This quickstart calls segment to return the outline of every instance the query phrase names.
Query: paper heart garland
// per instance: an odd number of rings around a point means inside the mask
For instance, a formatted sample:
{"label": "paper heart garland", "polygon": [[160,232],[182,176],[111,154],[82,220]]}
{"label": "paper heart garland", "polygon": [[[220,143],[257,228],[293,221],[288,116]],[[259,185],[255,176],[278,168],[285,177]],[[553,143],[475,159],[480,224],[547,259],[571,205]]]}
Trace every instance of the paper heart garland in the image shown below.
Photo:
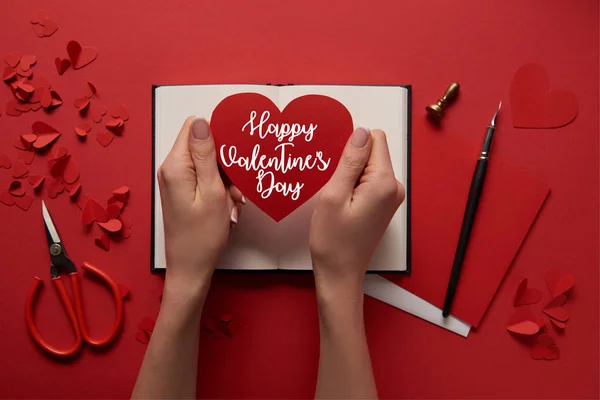
{"label": "paper heart garland", "polygon": [[317,193],[333,174],[344,147],[353,130],[352,117],[343,104],[329,97],[320,95],[306,95],[293,100],[281,111],[268,97],[255,93],[243,93],[225,97],[214,110],[211,119],[211,129],[216,145],[218,161],[227,175],[248,199],[277,222],[284,218]]}
{"label": "paper heart garland", "polygon": [[514,77],[511,85],[510,94],[513,122],[515,128],[557,128],[567,125],[575,119],[578,113],[578,101],[571,92],[560,89],[550,89],[550,81],[547,71],[541,65],[530,63],[519,68]]}

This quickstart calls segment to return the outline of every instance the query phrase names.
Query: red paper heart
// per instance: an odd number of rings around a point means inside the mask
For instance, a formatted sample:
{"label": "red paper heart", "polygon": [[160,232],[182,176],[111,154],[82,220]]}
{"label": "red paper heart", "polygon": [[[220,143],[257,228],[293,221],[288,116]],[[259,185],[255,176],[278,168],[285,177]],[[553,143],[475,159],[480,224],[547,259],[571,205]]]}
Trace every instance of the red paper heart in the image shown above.
{"label": "red paper heart", "polygon": [[507,330],[514,333],[524,335],[533,335],[539,332],[540,326],[535,321],[526,320],[507,326]]}
{"label": "red paper heart", "polygon": [[560,295],[549,302],[542,310],[548,316],[561,322],[567,321],[570,315],[566,308],[562,307],[566,302],[567,300],[565,295]]}
{"label": "red paper heart", "polygon": [[73,128],[78,136],[82,138],[86,137],[88,132],[90,132],[92,127],[91,126],[88,122],[83,122]]}
{"label": "red paper heart", "polygon": [[108,221],[108,217],[105,208],[94,199],[89,197],[83,209],[82,214],[82,221],[86,226],[96,221],[100,223],[104,223]]}
{"label": "red paper heart", "polygon": [[62,178],[58,177],[60,178],[55,178],[49,179],[49,181],[46,186],[47,192],[49,198],[54,199],[61,193],[64,191],[64,187],[62,182]]}
{"label": "red paper heart", "polygon": [[48,164],[50,169],[51,176],[55,178],[61,178],[61,182],[67,166],[72,156],[69,155],[55,160],[50,160]]}
{"label": "red paper heart", "polygon": [[23,187],[21,182],[17,180],[14,180],[10,183],[9,188],[9,192],[12,196],[21,197],[25,195],[25,191]]}
{"label": "red paper heart", "polygon": [[538,303],[542,299],[543,295],[542,291],[538,289],[531,289],[527,287],[527,280],[526,278],[521,281],[517,291],[514,302],[514,306],[534,304]]}
{"label": "red paper heart", "polygon": [[561,274],[559,270],[555,268],[551,268],[547,270],[545,278],[547,286],[551,293],[552,297],[557,297],[565,293],[573,287],[575,282],[575,278],[573,274],[569,273]]}
{"label": "red paper heart", "polygon": [[39,9],[33,12],[30,22],[33,24],[38,24],[48,18],[48,17],[44,10],[43,9]]}
{"label": "red paper heart", "polygon": [[[306,95],[293,100],[281,111],[265,96],[254,93],[243,93],[230,96],[221,101],[214,110],[211,119],[211,127],[217,149],[218,159],[224,171],[235,185],[258,207],[276,221],[280,221],[313,196],[329,180],[335,169],[344,147],[353,130],[352,117],[346,108],[340,103],[332,98],[320,95]],[[259,135],[259,125],[264,133],[276,127],[281,127],[281,132],[293,129],[304,132],[291,141],[291,136],[279,139],[273,134]],[[287,169],[285,173],[280,169],[273,168],[274,163],[281,165],[282,152],[285,152],[283,166],[295,163],[295,167]],[[248,160],[249,170],[231,162],[231,156],[240,161],[245,156]],[[259,153],[253,158],[253,151],[257,148]],[[256,131],[251,134],[252,123]],[[270,159],[272,164],[266,166]],[[304,167],[302,172],[298,166]],[[268,192],[274,185],[276,188]]]}
{"label": "red paper heart", "polygon": [[107,251],[109,251],[110,247],[110,240],[107,234],[106,233],[102,233],[100,237],[95,238],[95,244],[101,248]]}
{"label": "red paper heart", "polygon": [[122,222],[117,219],[110,219],[106,222],[102,223],[103,222],[98,222],[98,225],[105,230],[109,232],[114,233],[119,232],[122,228]]}
{"label": "red paper heart", "polygon": [[73,184],[74,183],[78,180],[79,176],[79,170],[77,165],[75,161],[72,156],[69,156],[67,164],[64,170],[63,177],[64,181],[69,184]]}
{"label": "red paper heart", "polygon": [[31,150],[27,151],[20,151],[18,157],[19,160],[23,161],[26,165],[31,165],[33,161],[35,158],[35,152]]}
{"label": "red paper heart", "polygon": [[121,299],[124,300],[128,297],[130,291],[129,288],[121,284],[117,284],[118,289],[121,296]]}
{"label": "red paper heart", "polygon": [[34,190],[35,190],[40,187],[44,180],[45,179],[44,176],[40,175],[31,175],[28,177],[28,181]]}
{"label": "red paper heart", "polygon": [[21,54],[19,53],[13,53],[6,55],[4,58],[5,63],[9,66],[13,68],[15,68],[18,66],[21,59]]}
{"label": "red paper heart", "polygon": [[74,69],[79,69],[89,64],[95,60],[98,54],[96,48],[89,46],[82,47],[77,41],[70,41],[67,45],[67,51],[72,65]]}
{"label": "red paper heart", "polygon": [[49,160],[59,160],[59,159],[67,156],[69,151],[65,148],[61,146],[54,146],[49,156]]}
{"label": "red paper heart", "polygon": [[65,73],[71,65],[71,63],[69,59],[62,59],[56,56],[55,60],[55,64],[58,74],[61,75]]}
{"label": "red paper heart", "polygon": [[15,197],[12,196],[8,191],[9,190],[4,190],[6,191],[0,192],[0,202],[8,206],[13,206],[15,203]]}
{"label": "red paper heart", "polygon": [[37,62],[37,59],[35,55],[34,55],[28,54],[30,55],[24,55],[21,57],[19,67],[24,71],[28,71],[31,67],[33,65]]}
{"label": "red paper heart", "polygon": [[85,97],[81,98],[79,98],[75,99],[74,104],[75,108],[76,108],[82,113],[84,113],[88,107],[90,103],[90,99]]}
{"label": "red paper heart", "polygon": [[552,318],[550,318],[550,320],[554,326],[555,326],[561,330],[566,328],[566,324],[563,322],[561,322]]}
{"label": "red paper heart", "polygon": [[58,25],[52,20],[51,19],[47,18],[40,24],[44,26],[43,27],[42,33],[44,37],[49,37],[53,35],[58,29]]}
{"label": "red paper heart", "polygon": [[68,195],[72,198],[76,196],[79,192],[81,187],[81,183],[80,182],[76,182],[68,191]]}
{"label": "red paper heart", "polygon": [[550,81],[547,71],[540,65],[531,63],[523,65],[516,73],[513,79],[510,92],[511,106],[514,126],[518,128],[557,128],[567,125],[575,119],[578,113],[578,102],[574,95],[569,91],[558,89],[550,89]]}
{"label": "red paper heart", "polygon": [[109,131],[101,131],[96,134],[96,139],[102,146],[106,147],[111,143],[114,138],[115,137],[113,133]]}
{"label": "red paper heart", "polygon": [[41,76],[37,74],[30,81],[30,82],[34,87],[39,88],[44,88],[51,89],[51,86],[50,82]]}
{"label": "red paper heart", "polygon": [[37,121],[32,124],[32,132],[39,135],[44,134],[59,133],[59,131],[55,128],[42,121]]}
{"label": "red paper heart", "polygon": [[559,358],[560,354],[558,348],[555,343],[553,339],[547,334],[541,334],[536,338],[536,342],[530,349],[530,354],[533,359],[539,360],[543,359],[550,360],[554,360]]}
{"label": "red paper heart", "polygon": [[76,203],[77,207],[81,210],[83,211],[87,202],[92,196],[88,193],[78,196]]}
{"label": "red paper heart", "polygon": [[3,80],[6,82],[10,81],[12,79],[16,76],[16,70],[13,68],[9,66],[6,66],[3,73]]}
{"label": "red paper heart", "polygon": [[123,104],[122,104],[112,109],[111,114],[114,118],[119,118],[125,121],[127,121],[130,117],[128,108]]}
{"label": "red paper heart", "polygon": [[99,106],[94,106],[91,108],[91,112],[92,120],[96,123],[97,123],[101,122],[103,117],[107,112],[107,108],[101,105],[97,105]]}
{"label": "red paper heart", "polygon": [[84,97],[88,98],[92,98],[97,92],[97,89],[91,82],[87,81],[84,90]]}
{"label": "red paper heart", "polygon": [[140,321],[138,325],[138,329],[144,331],[153,331],[155,326],[155,321],[151,318],[147,316]]}
{"label": "red paper heart", "polygon": [[135,336],[136,340],[141,343],[144,344],[148,344],[150,339],[150,337],[149,332],[141,330],[143,331],[138,331]]}
{"label": "red paper heart", "polygon": [[115,203],[108,205],[106,211],[107,209],[107,214],[109,219],[113,219],[118,218],[119,214],[120,214],[121,208]]}
{"label": "red paper heart", "polygon": [[18,102],[15,100],[9,100],[6,105],[6,114],[10,116],[17,116],[21,115],[21,112],[15,108]]}
{"label": "red paper heart", "polygon": [[19,178],[26,177],[29,171],[29,167],[22,161],[17,159],[14,163],[13,165],[12,172],[12,176],[15,178]]}
{"label": "red paper heart", "polygon": [[0,168],[4,168],[8,169],[12,167],[12,163],[10,159],[6,153],[0,153]]}
{"label": "red paper heart", "polygon": [[15,198],[15,204],[21,209],[25,211],[27,211],[30,207],[34,199],[30,194],[25,194],[24,196]]}

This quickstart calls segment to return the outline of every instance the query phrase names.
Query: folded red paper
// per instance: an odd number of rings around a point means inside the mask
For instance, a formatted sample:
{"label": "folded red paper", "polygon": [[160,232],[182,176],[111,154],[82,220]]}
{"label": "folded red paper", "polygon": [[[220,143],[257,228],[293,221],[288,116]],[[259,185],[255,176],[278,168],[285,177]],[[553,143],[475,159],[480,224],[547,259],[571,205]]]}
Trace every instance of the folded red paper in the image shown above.
{"label": "folded red paper", "polygon": [[[408,277],[386,274],[385,277],[420,297],[441,308],[443,305],[471,180],[478,154],[477,146],[469,147],[446,134],[417,137],[412,158],[411,239],[412,274]],[[496,152],[490,160],[486,180],[452,309],[453,315],[475,327],[479,325],[503,278],[549,193],[549,187],[528,173],[505,162],[500,152]],[[498,134],[497,142],[503,138]]]}

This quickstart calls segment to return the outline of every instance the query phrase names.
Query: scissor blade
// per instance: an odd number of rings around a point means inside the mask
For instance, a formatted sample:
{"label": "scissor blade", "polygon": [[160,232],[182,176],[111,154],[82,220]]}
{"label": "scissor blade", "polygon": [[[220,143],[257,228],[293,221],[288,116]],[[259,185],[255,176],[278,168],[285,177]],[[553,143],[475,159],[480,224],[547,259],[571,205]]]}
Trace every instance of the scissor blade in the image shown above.
{"label": "scissor blade", "polygon": [[52,239],[55,243],[59,243],[62,241],[61,240],[56,229],[48,210],[47,209],[44,201],[42,199],[42,209],[43,217],[46,228]]}

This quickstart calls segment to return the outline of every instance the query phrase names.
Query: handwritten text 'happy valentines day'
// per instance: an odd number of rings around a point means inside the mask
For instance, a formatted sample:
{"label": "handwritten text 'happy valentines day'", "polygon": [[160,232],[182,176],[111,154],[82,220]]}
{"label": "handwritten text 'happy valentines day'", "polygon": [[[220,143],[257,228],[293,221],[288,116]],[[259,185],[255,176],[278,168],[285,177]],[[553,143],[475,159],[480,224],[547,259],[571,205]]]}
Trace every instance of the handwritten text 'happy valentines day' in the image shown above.
{"label": "handwritten text 'happy valentines day'", "polygon": [[274,148],[278,152],[277,156],[268,157],[261,153],[261,144],[255,144],[251,156],[238,155],[238,151],[235,145],[222,145],[219,150],[222,163],[228,168],[235,165],[248,171],[257,171],[257,184],[256,189],[263,199],[269,198],[274,191],[281,193],[285,196],[290,196],[292,200],[297,200],[305,183],[295,182],[277,182],[271,169],[285,174],[294,169],[302,171],[316,168],[320,171],[328,170],[331,158],[325,159],[322,151],[315,151],[314,156],[310,154],[300,157],[294,157],[289,153],[294,147],[294,140],[303,135],[306,142],[311,142],[318,125],[314,124],[307,125],[295,123],[286,123],[278,124],[268,123],[270,112],[265,110],[256,123],[257,112],[252,110],[248,121],[242,128],[242,132],[247,132],[252,136],[257,132],[259,139],[264,139],[269,135],[275,135],[279,144]]}

